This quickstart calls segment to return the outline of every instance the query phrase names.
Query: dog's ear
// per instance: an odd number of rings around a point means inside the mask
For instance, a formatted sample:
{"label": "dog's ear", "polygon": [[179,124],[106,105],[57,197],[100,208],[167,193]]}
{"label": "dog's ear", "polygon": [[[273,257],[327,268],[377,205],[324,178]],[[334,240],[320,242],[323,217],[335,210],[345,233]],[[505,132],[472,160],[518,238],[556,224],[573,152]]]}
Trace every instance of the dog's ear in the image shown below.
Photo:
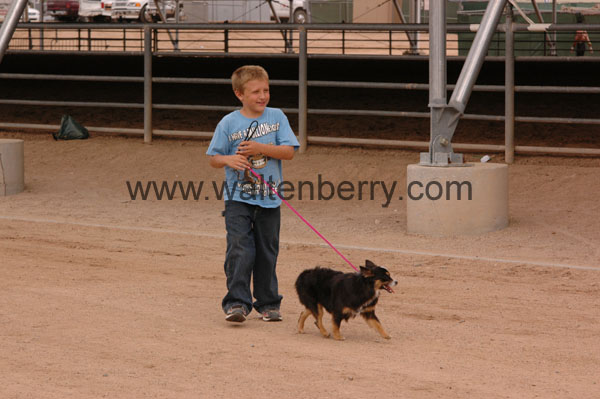
{"label": "dog's ear", "polygon": [[372,262],[373,261],[368,260],[365,261],[365,266],[368,268],[374,268],[378,266],[376,265]]}
{"label": "dog's ear", "polygon": [[371,268],[367,268],[367,267],[360,266],[360,270],[363,277],[373,277],[374,275],[374,274]]}

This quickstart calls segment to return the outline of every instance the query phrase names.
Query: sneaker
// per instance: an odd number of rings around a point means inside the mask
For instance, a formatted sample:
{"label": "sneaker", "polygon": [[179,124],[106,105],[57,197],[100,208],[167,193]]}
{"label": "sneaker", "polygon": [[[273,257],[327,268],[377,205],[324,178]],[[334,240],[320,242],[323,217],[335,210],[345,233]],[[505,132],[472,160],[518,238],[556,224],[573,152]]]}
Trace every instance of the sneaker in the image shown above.
{"label": "sneaker", "polygon": [[228,310],[226,316],[226,321],[232,322],[236,322],[241,323],[245,321],[246,317],[245,312],[242,306],[234,306]]}
{"label": "sneaker", "polygon": [[263,318],[262,316],[263,321],[269,321],[267,322],[274,321],[281,321],[282,319],[281,315],[278,309],[270,309],[272,310],[267,310],[262,313]]}

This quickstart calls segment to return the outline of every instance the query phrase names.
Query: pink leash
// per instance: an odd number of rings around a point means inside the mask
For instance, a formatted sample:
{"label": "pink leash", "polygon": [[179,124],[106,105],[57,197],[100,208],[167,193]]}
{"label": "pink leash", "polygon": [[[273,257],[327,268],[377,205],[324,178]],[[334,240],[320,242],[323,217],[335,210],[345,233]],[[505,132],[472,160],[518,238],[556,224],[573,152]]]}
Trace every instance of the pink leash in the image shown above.
{"label": "pink leash", "polygon": [[297,211],[277,192],[277,190],[268,183],[258,174],[251,168],[249,169],[253,175],[260,179],[260,181],[267,185],[273,193],[277,195],[287,207],[291,210],[308,226],[323,240],[346,262],[356,271],[360,271],[342,254],[318,231]]}

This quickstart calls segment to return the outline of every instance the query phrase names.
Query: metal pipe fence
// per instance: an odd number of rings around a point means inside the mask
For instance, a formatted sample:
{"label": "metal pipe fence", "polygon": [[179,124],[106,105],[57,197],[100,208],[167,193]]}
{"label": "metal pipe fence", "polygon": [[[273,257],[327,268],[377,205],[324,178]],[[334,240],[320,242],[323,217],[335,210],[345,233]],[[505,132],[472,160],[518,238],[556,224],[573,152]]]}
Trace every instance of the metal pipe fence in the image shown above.
{"label": "metal pipe fence", "polygon": [[[124,33],[122,37],[104,39],[118,41],[126,54],[144,54],[144,76],[100,76],[0,73],[0,79],[63,80],[105,82],[122,82],[143,83],[144,103],[0,99],[0,104],[47,106],[98,107],[113,108],[131,108],[144,110],[144,129],[121,129],[96,127],[89,130],[137,134],[143,132],[145,142],[151,142],[153,134],[198,137],[211,137],[209,132],[172,131],[152,129],[152,110],[194,110],[227,112],[236,109],[236,106],[166,104],[152,103],[152,83],[190,84],[230,84],[230,79],[158,77],[152,76],[152,61],[155,56],[167,54],[181,56],[196,54],[197,49],[190,53],[162,49],[161,39],[167,30],[201,31],[211,35],[215,32],[230,40],[221,50],[229,48],[229,56],[234,48],[249,50],[250,46],[235,46],[232,37],[233,33],[256,32],[279,32],[283,26],[258,24],[228,24],[225,30],[221,24],[196,25],[176,24],[146,24],[140,27],[126,25],[80,24],[34,24],[41,27],[78,32],[84,29],[88,32],[81,39],[96,40],[94,29],[102,29],[113,32]],[[323,109],[308,108],[306,88],[311,87],[406,90],[429,90],[429,84],[415,83],[324,81],[307,80],[307,60],[324,56],[343,59],[364,58],[382,58],[421,59],[426,56],[403,55],[355,54],[319,54],[311,53],[315,48],[311,43],[311,36],[315,34],[343,32],[342,39],[347,40],[349,32],[363,34],[384,33],[386,46],[397,41],[392,40],[395,34],[406,36],[407,31],[428,31],[427,25],[418,24],[394,25],[368,24],[320,24],[316,26],[308,25],[285,25],[286,29],[299,37],[293,53],[285,52],[259,55],[264,56],[297,58],[299,63],[299,80],[271,80],[270,85],[298,86],[299,108],[284,108],[285,112],[298,114],[300,140],[303,152],[309,142],[385,146],[390,147],[427,148],[428,142],[410,142],[394,140],[370,140],[347,138],[328,138],[307,136],[306,115],[341,115],[424,118],[430,118],[430,112],[419,112],[376,110]],[[576,149],[514,146],[514,122],[564,124],[600,124],[600,119],[533,116],[516,116],[508,111],[511,103],[507,102],[505,115],[464,114],[462,119],[505,122],[506,145],[455,145],[456,149],[484,151],[505,151],[507,162],[511,161],[512,147],[515,152],[600,155],[600,149]],[[514,75],[508,74],[504,85],[475,85],[473,91],[492,92],[503,92],[512,97],[516,93],[545,93],[600,94],[600,87],[582,87],[514,85]],[[546,25],[534,28],[508,22],[498,26],[497,32],[505,32],[506,49],[514,48],[514,38],[518,32],[534,30],[564,32],[584,28],[591,31],[600,31],[600,25]],[[0,123],[0,127],[6,127],[47,130],[49,125]],[[477,26],[448,24],[447,32],[473,32]],[[487,59],[503,60],[509,68],[519,57],[487,57]],[[80,46],[82,53],[95,53],[92,45]],[[46,49],[41,52],[68,54],[66,50],[50,51]],[[600,57],[584,57],[590,62],[600,62]],[[525,57],[529,60],[548,60],[549,57],[535,57]],[[132,50],[138,41],[143,47],[143,51]],[[43,33],[44,40],[53,40],[50,34]],[[344,44],[341,48],[347,51],[352,48]],[[178,49],[186,49],[180,40]],[[117,50],[104,53],[123,54]],[[247,53],[235,53],[236,57]],[[454,85],[448,85],[448,89],[454,89]],[[56,37],[62,37],[57,30]],[[371,45],[367,50],[377,48]],[[550,57],[555,60],[561,57]],[[127,40],[133,40],[133,45]]]}
{"label": "metal pipe fence", "polygon": [[[144,46],[143,34],[145,25],[153,29],[153,52],[176,52],[181,54],[242,53],[261,53],[284,54],[299,51],[299,33],[302,26],[306,26],[308,54],[334,54],[343,55],[356,54],[403,55],[420,54],[425,57],[429,51],[427,38],[429,30],[428,24],[310,24],[306,25],[286,24],[181,24],[96,24],[27,23],[19,25],[8,50],[51,51],[91,51],[95,52],[126,51],[143,52]],[[568,24],[555,25],[541,24],[532,26],[515,23],[514,28],[517,57],[545,52],[530,49],[532,41],[545,47],[544,30],[572,35],[579,29],[598,31],[598,24]],[[464,34],[477,32],[478,25],[448,24],[447,30],[448,56],[458,56],[461,48],[470,48],[472,37]],[[489,55],[498,55],[504,51],[504,41],[500,35],[505,33],[506,25],[499,25]],[[557,38],[557,44],[570,45],[572,36],[563,35]],[[420,43],[411,43],[411,37],[415,33],[422,33]],[[540,32],[540,39],[531,39],[531,33]],[[178,32],[174,39],[172,31]]]}

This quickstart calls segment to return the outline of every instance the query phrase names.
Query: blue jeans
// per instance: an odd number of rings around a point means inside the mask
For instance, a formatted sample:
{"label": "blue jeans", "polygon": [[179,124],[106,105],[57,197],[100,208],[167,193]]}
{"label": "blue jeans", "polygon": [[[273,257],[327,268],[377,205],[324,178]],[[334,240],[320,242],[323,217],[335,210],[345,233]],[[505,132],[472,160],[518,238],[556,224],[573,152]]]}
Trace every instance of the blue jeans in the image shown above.
{"label": "blue jeans", "polygon": [[[278,293],[278,283],[276,273],[276,265],[279,248],[280,214],[280,208],[266,208],[237,201],[230,200],[225,202],[225,210],[224,214],[227,234],[227,249],[224,267],[227,281],[227,293],[222,302],[222,307],[225,312],[233,306],[239,305],[243,306],[247,315],[254,308],[260,312],[271,309],[279,309],[282,298]],[[253,284],[253,291],[256,301],[253,302],[250,287],[251,277]]]}

